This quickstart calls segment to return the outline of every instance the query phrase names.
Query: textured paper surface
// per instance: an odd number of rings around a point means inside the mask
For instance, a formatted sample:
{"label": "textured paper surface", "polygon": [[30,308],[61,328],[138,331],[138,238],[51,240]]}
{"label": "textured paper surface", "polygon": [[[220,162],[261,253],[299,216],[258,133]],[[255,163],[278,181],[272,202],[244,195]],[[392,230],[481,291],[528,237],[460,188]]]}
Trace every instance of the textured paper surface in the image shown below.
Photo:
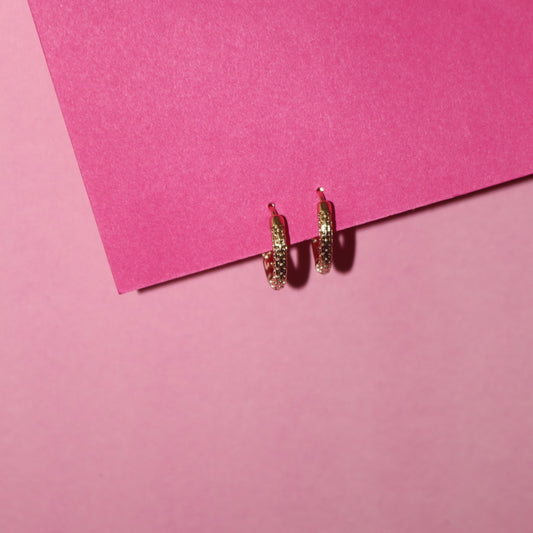
{"label": "textured paper surface", "polygon": [[530,1],[369,2],[301,0],[144,2],[80,0],[29,0],[78,161],[118,289],[124,292],[263,252],[270,247],[267,204],[273,201],[287,218],[293,243],[313,237],[317,230],[315,217],[316,187],[321,184],[336,207],[338,229],[345,228],[521,176],[533,171],[533,32],[533,11]]}

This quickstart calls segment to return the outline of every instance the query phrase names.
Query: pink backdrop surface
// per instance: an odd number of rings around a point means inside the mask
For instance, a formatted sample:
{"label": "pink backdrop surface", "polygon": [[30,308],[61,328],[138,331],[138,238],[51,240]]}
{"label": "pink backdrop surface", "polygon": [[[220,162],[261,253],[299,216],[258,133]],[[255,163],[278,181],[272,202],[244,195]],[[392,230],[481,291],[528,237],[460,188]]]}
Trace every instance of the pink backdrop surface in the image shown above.
{"label": "pink backdrop surface", "polygon": [[[349,232],[346,237],[344,262],[326,278],[303,270],[281,294],[268,289],[259,257],[140,292],[117,295],[26,2],[11,0],[0,3],[0,201],[1,207],[0,376],[0,531],[8,533],[67,533],[358,532],[531,532],[533,528],[533,331],[531,327],[533,299],[533,180],[527,179],[357,229],[355,260],[351,266]],[[309,248],[293,250],[305,267]]]}
{"label": "pink backdrop surface", "polygon": [[169,2],[133,2],[129,0],[28,0],[116,284],[121,294],[265,252],[271,245],[266,204],[273,201],[289,221],[291,241],[297,243],[316,236],[316,187],[323,186],[329,199],[335,202],[337,228],[345,229],[532,174],[533,118],[533,10],[531,0],[452,0],[416,3],[411,0],[180,0]]}

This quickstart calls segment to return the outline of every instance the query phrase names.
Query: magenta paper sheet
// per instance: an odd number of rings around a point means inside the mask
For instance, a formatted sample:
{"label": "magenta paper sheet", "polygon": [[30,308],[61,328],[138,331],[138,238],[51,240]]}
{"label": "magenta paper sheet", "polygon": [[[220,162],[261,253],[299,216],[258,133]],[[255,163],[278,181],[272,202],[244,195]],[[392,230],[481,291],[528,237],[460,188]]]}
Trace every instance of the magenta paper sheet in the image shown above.
{"label": "magenta paper sheet", "polygon": [[163,1],[29,0],[64,117],[119,292],[129,291],[261,253],[270,247],[267,204],[272,201],[287,218],[293,244],[316,235],[316,186],[323,186],[335,208],[339,230],[519,177],[533,172],[533,9],[530,1],[367,2],[311,0],[225,0]]}

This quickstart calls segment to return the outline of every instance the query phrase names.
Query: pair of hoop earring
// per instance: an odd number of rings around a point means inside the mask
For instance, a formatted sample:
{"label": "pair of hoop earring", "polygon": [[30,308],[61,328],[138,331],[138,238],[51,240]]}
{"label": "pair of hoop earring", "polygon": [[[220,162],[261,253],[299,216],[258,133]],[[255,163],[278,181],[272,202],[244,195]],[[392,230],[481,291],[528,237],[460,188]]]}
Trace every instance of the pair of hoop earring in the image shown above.
{"label": "pair of hoop earring", "polygon": [[[288,248],[288,233],[285,218],[278,213],[273,202],[268,206],[272,214],[270,222],[273,249],[263,254],[263,262],[267,279],[272,289],[280,290],[285,286],[287,278]],[[327,274],[331,269],[333,249],[334,216],[332,203],[326,200],[323,188],[319,186],[317,193],[320,199],[317,205],[318,224],[319,228],[318,237],[312,240],[312,246],[315,263],[315,268],[318,273]]]}

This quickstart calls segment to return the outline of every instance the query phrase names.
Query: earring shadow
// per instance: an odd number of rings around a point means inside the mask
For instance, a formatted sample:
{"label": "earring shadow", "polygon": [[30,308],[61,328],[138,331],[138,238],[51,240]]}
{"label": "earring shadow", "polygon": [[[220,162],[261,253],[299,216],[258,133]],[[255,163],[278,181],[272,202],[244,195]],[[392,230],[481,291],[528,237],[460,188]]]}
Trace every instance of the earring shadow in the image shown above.
{"label": "earring shadow", "polygon": [[[302,288],[307,284],[310,274],[311,267],[310,250],[310,241],[304,241],[291,247],[288,252],[288,259],[287,282],[292,288]],[[295,252],[298,261],[295,263],[293,256]]]}
{"label": "earring shadow", "polygon": [[341,231],[334,234],[333,252],[333,266],[337,272],[346,273],[351,271],[355,262],[356,250],[356,228],[352,227]]}

